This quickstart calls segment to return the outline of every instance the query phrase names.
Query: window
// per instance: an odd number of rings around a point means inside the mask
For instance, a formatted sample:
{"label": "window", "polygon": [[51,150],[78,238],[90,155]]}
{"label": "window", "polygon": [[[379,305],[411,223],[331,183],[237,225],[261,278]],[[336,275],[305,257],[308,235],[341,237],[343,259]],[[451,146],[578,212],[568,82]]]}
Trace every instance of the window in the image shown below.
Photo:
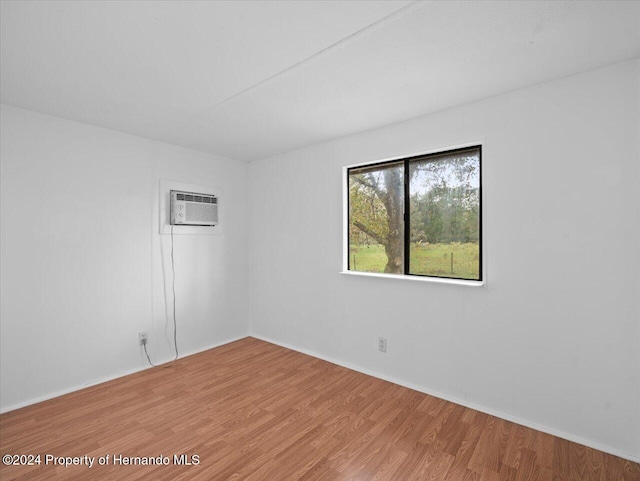
{"label": "window", "polygon": [[481,146],[354,167],[347,169],[348,195],[348,270],[355,271],[482,281],[481,212]]}

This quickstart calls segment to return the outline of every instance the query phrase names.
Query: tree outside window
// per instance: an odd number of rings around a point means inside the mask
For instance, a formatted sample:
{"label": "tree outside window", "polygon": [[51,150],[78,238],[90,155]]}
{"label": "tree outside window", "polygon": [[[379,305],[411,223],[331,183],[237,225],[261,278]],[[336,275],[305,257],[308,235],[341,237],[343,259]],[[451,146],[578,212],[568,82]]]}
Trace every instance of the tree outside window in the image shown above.
{"label": "tree outside window", "polygon": [[349,207],[349,270],[358,271],[478,280],[482,279],[481,238],[481,147],[474,147],[459,150],[352,168],[348,169]]}

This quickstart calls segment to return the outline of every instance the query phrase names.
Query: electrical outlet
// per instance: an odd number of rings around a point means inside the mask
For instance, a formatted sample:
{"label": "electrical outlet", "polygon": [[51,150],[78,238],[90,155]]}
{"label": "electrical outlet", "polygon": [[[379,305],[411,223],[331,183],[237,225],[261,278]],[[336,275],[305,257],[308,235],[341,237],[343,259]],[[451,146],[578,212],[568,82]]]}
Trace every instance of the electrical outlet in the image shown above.
{"label": "electrical outlet", "polygon": [[142,345],[146,345],[148,341],[148,332],[146,331],[142,332],[139,332],[139,344]]}
{"label": "electrical outlet", "polygon": [[378,346],[378,350],[382,352],[387,352],[387,339],[384,337],[379,337]]}

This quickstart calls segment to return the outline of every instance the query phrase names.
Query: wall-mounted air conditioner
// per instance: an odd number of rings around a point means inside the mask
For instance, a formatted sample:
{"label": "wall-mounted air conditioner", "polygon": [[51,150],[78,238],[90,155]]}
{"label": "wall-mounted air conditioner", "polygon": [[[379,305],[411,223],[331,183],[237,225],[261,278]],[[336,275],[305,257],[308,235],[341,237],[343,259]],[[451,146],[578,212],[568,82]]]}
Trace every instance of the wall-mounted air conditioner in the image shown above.
{"label": "wall-mounted air conditioner", "polygon": [[218,224],[218,198],[210,194],[187,192],[171,190],[170,193],[171,212],[170,221],[172,225],[209,226],[214,226]]}

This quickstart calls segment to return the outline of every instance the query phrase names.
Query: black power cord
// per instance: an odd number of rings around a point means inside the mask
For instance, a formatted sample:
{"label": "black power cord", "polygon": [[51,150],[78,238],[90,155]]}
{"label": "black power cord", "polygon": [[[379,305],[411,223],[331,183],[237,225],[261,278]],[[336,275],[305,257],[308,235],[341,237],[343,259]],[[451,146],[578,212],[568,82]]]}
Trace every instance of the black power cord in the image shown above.
{"label": "black power cord", "polygon": [[144,339],[142,341],[143,348],[146,356],[150,365],[154,367],[158,367],[160,365],[157,365],[153,364],[150,358],[146,347],[147,341],[148,340]]}
{"label": "black power cord", "polygon": [[[174,340],[175,356],[171,364],[172,364],[178,359],[179,355],[177,343],[177,330],[176,307],[175,277],[176,279],[175,270],[174,247],[174,226],[175,225],[171,224],[171,253],[172,279],[173,308]],[[146,348],[147,342],[146,338],[142,340],[143,348],[148,361],[150,365],[154,367],[158,367],[159,365],[154,364],[151,360]]]}
{"label": "black power cord", "polygon": [[171,223],[171,253],[172,275],[172,282],[173,304],[173,310],[174,332],[174,338],[175,356],[174,361],[177,360],[179,355],[178,351],[177,340],[177,331],[176,308],[175,277],[174,245],[174,227]]}

